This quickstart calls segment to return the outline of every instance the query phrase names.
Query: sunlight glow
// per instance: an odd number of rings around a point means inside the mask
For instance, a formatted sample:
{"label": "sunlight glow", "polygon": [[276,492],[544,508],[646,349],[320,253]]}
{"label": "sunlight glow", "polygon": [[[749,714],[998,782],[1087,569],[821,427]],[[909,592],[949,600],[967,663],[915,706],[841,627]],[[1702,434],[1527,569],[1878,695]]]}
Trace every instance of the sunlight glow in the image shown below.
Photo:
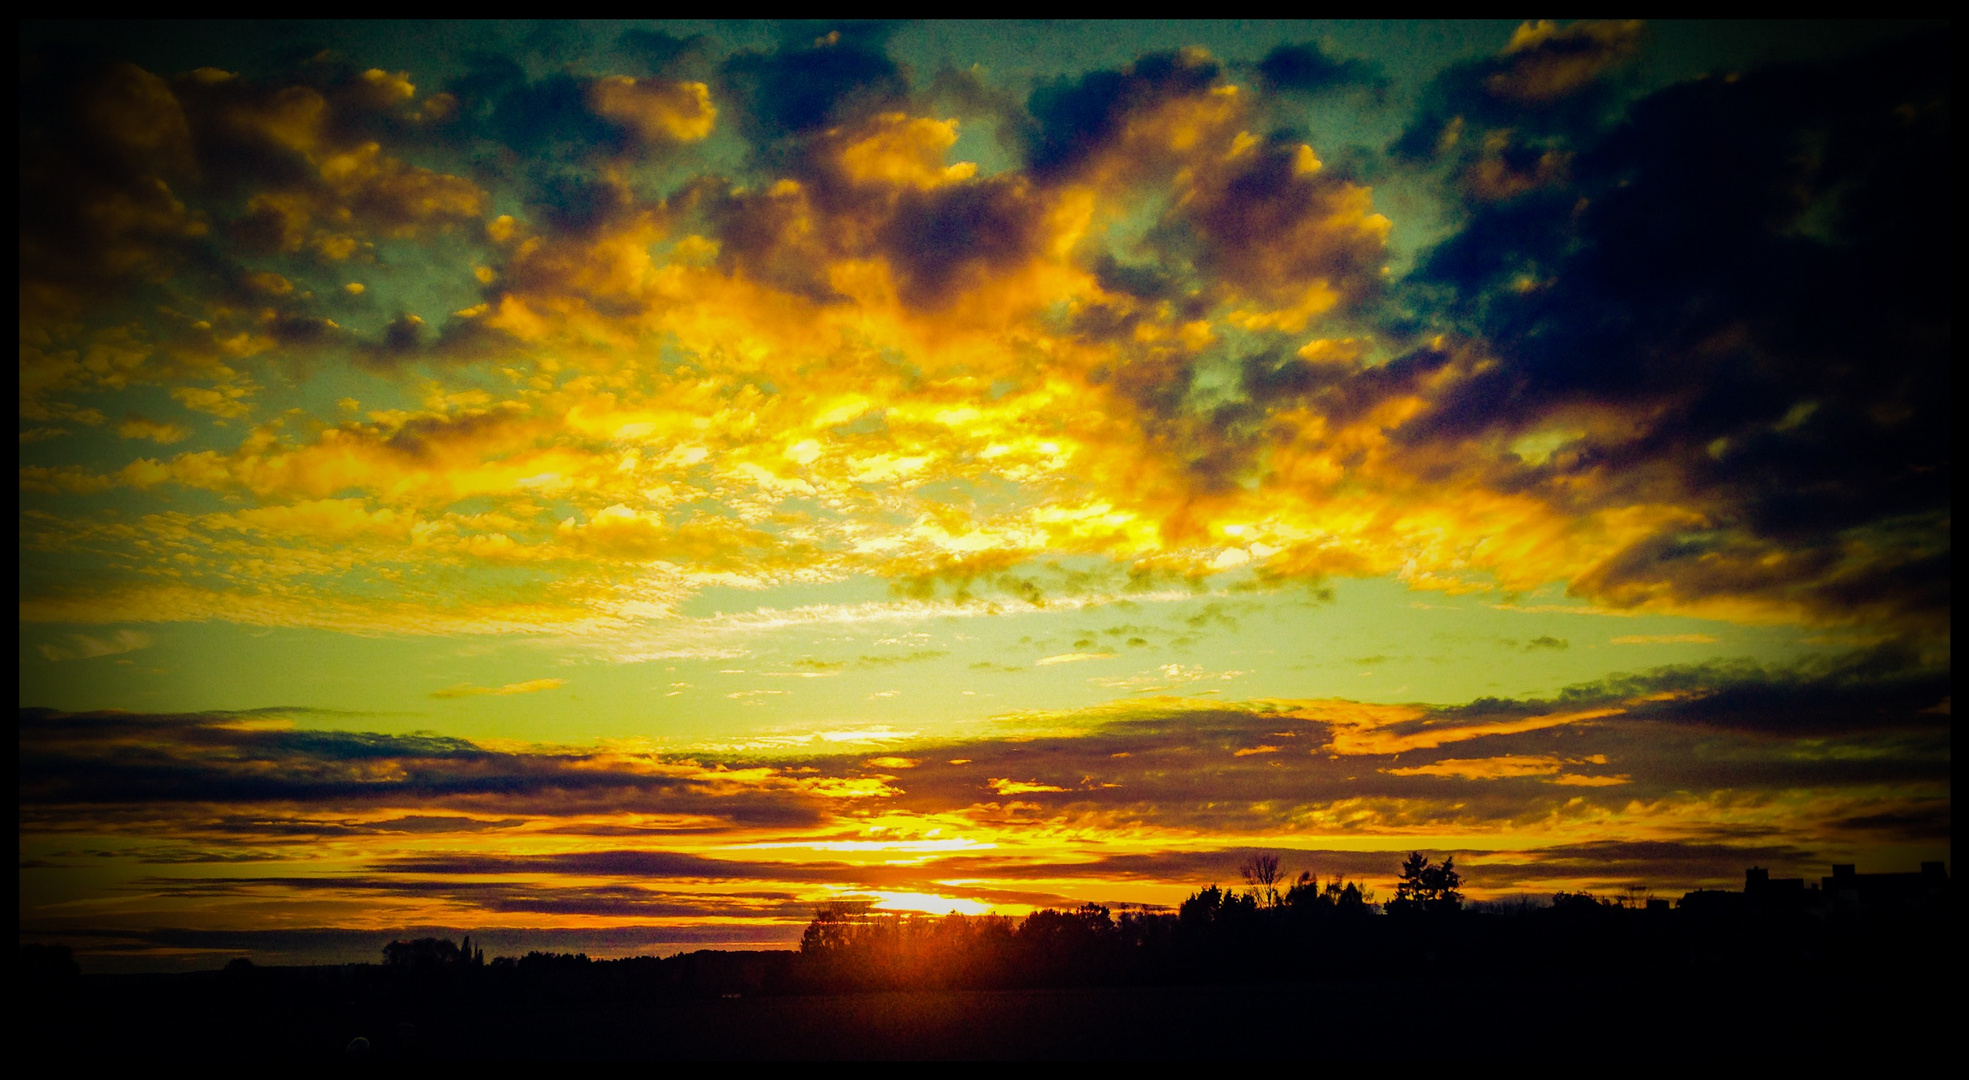
{"label": "sunlight glow", "polygon": [[877,892],[872,895],[882,898],[872,906],[878,910],[904,912],[916,912],[935,915],[955,914],[970,915],[981,915],[990,913],[993,909],[991,905],[967,899],[947,897],[928,893],[900,892]]}

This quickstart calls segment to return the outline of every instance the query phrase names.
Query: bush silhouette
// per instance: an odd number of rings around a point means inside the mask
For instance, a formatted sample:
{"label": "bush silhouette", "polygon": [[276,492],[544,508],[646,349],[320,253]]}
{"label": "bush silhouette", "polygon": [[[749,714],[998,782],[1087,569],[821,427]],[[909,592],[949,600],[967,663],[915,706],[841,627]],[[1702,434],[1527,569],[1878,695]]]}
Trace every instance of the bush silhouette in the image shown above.
{"label": "bush silhouette", "polygon": [[474,949],[468,935],[461,946],[447,938],[431,937],[393,941],[383,947],[384,963],[386,967],[425,970],[485,966],[483,949]]}

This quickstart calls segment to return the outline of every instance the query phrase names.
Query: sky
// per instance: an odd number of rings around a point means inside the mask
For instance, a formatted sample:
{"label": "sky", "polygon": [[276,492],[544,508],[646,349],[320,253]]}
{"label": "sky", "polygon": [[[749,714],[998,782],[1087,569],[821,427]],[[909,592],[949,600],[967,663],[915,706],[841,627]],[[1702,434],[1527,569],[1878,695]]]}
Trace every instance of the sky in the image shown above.
{"label": "sky", "polygon": [[393,935],[470,932],[490,950],[629,954],[790,945],[818,904],[1007,915],[1063,904],[1170,906],[1258,853],[1387,892],[1406,851],[1456,858],[1472,899],[1732,885],[1751,864],[1815,880],[1834,861],[1887,872],[1950,852],[1948,69],[1946,28],[1911,24],[1503,23],[26,23],[20,33],[20,936],[73,944],[90,971],[372,959]]}

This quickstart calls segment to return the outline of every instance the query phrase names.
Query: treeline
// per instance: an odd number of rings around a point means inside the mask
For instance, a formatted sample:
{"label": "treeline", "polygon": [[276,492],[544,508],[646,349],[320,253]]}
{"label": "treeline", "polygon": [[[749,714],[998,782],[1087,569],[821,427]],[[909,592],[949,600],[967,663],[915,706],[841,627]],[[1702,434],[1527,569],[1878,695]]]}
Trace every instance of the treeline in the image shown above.
{"label": "treeline", "polygon": [[1893,918],[1825,919],[1798,908],[1745,906],[1727,910],[1672,909],[1639,893],[1608,898],[1563,891],[1544,903],[1466,905],[1453,859],[1436,863],[1415,852],[1403,863],[1393,896],[1381,903],[1358,883],[1304,872],[1289,878],[1274,855],[1259,856],[1242,867],[1243,887],[1207,886],[1171,910],[1121,909],[1090,903],[1071,910],[1038,910],[1024,917],[879,914],[860,904],[818,908],[795,953],[694,953],[676,957],[594,961],[584,956],[535,953],[489,962],[470,945],[394,943],[386,952],[388,966],[408,972],[472,971],[482,984],[531,993],[757,994],[902,989],[1005,989],[1037,987],[1553,975],[1616,971],[1638,977],[1680,977],[1701,972],[1816,970],[1826,964],[1872,966],[1923,956],[1943,929],[1940,910]]}
{"label": "treeline", "polygon": [[[1546,903],[1465,904],[1455,863],[1410,855],[1392,896],[1382,902],[1355,881],[1286,875],[1275,856],[1261,856],[1243,866],[1243,888],[1212,885],[1195,891],[1174,910],[1115,909],[1091,902],[1070,910],[1038,910],[1024,917],[879,914],[862,905],[824,905],[806,926],[798,951],[711,951],[603,960],[538,951],[489,959],[470,939],[423,938],[386,944],[379,964],[324,968],[259,968],[243,958],[227,966],[215,989],[247,999],[266,995],[329,999],[596,1000],[804,993],[896,989],[1006,989],[1044,987],[1600,975],[1612,972],[1640,979],[1801,975],[1818,978],[1833,970],[1886,972],[1926,963],[1950,933],[1943,905],[1869,914],[1814,912],[1798,905],[1743,903],[1671,908],[1638,892],[1611,898],[1561,892]],[[76,968],[65,947],[23,946],[21,965],[31,982],[50,987],[73,984]]]}
{"label": "treeline", "polygon": [[803,934],[796,974],[803,986],[816,989],[991,988],[1208,980],[1265,980],[1305,976],[1253,961],[1287,941],[1356,937],[1372,919],[1372,895],[1358,884],[1335,878],[1322,883],[1309,872],[1285,883],[1275,857],[1262,856],[1244,868],[1247,888],[1240,890],[1211,885],[1189,896],[1175,912],[1121,910],[1090,903],[1071,910],[1039,910],[1020,920],[997,915],[927,917],[872,913],[855,905],[822,907]]}
{"label": "treeline", "polygon": [[1843,911],[1730,895],[1738,901],[1669,908],[1638,893],[1612,898],[1562,892],[1549,903],[1465,904],[1454,865],[1416,858],[1386,900],[1342,879],[1287,878],[1272,859],[1253,860],[1242,886],[1199,888],[1173,910],[1117,910],[1096,903],[1014,917],[894,915],[839,904],[816,910],[797,951],[699,952],[612,959],[540,951],[490,958],[471,939],[421,938],[387,943],[375,964],[264,968],[242,959],[217,972],[90,979],[63,946],[23,945],[24,1024],[44,1044],[149,1058],[172,1052],[262,1060],[286,1056],[457,1059],[480,1057],[779,1056],[804,1060],[893,1051],[898,1057],[1231,1057],[1245,1036],[1318,1018],[1324,1043],[1379,1053],[1426,1025],[1451,1044],[1498,1038],[1550,1048],[1553,1035],[1572,1039],[1575,1057],[1616,1045],[1693,1049],[1751,1032],[1782,1045],[1816,1047],[1823,1032],[1894,1031],[1921,1047],[1946,1034],[1949,924],[1944,901],[1915,908]]}
{"label": "treeline", "polygon": [[902,916],[838,907],[822,908],[808,926],[785,986],[801,991],[1411,979],[1606,975],[1671,981],[1693,976],[1770,978],[1789,972],[1820,977],[1835,969],[1882,972],[1919,965],[1949,933],[1943,908],[1826,918],[1799,907],[1754,904],[1725,909],[1677,909],[1639,894],[1602,898],[1583,892],[1555,894],[1550,903],[1465,904],[1453,859],[1435,863],[1413,853],[1404,864],[1394,896],[1379,905],[1359,884],[1304,873],[1288,881],[1274,856],[1263,856],[1244,866],[1244,889],[1210,886],[1193,893],[1174,912],[1123,910],[1088,903],[1070,911],[1042,910],[1018,920],[999,916]]}

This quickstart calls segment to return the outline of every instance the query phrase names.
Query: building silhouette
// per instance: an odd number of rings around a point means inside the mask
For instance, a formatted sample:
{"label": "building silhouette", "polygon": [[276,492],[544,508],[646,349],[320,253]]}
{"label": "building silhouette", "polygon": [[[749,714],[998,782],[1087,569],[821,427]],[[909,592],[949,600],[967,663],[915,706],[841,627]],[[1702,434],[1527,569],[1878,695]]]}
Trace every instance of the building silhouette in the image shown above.
{"label": "building silhouette", "polygon": [[1743,891],[1699,889],[1686,893],[1678,904],[1679,909],[1716,914],[1744,912],[1807,911],[1815,913],[1885,913],[1911,911],[1940,905],[1946,898],[1949,881],[1944,862],[1922,862],[1920,872],[1857,873],[1855,864],[1833,864],[1831,875],[1809,884],[1802,877],[1772,878],[1767,867],[1747,867]]}
{"label": "building silhouette", "polygon": [[1858,873],[1854,864],[1833,864],[1831,875],[1822,878],[1819,888],[1827,904],[1836,910],[1863,911],[1911,910],[1939,903],[1946,895],[1949,879],[1943,862],[1922,862],[1920,872]]}

